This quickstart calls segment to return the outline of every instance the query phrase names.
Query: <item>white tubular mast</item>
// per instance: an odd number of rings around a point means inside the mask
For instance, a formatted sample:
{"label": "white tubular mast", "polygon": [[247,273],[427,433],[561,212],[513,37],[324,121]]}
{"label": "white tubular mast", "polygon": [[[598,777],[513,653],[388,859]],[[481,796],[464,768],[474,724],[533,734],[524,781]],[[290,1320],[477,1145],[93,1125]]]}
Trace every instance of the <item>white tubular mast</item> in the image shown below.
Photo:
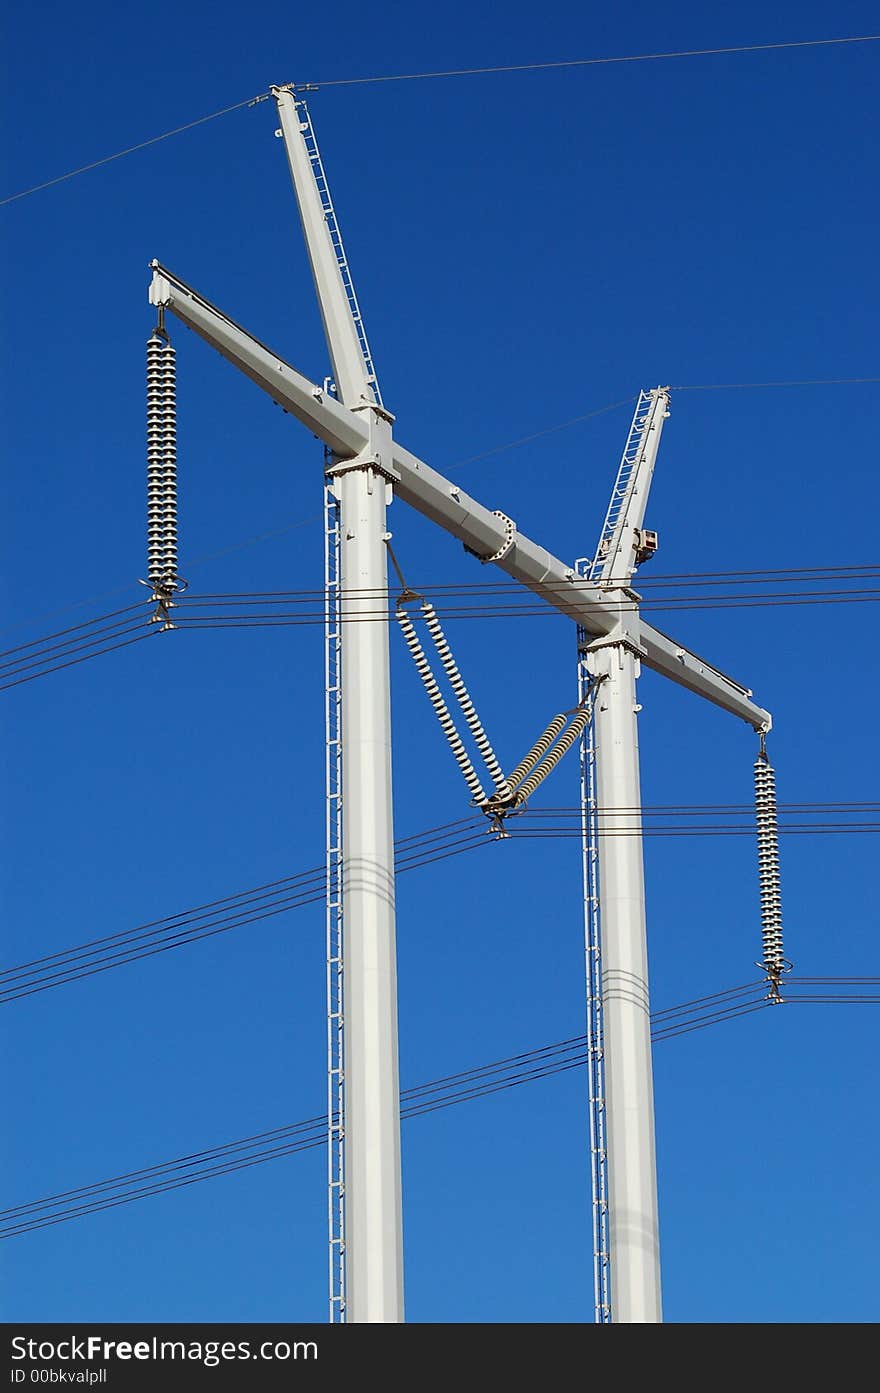
{"label": "white tubular mast", "polygon": [[[598,1319],[623,1323],[659,1322],[662,1318],[652,1070],[636,692],[640,653],[637,624],[589,643],[580,628],[579,678],[584,664],[596,685],[594,700],[595,787],[581,788],[593,802],[584,811],[590,836],[585,849],[598,860],[598,905],[590,904],[591,884],[587,875],[587,976],[588,1024],[597,1010],[600,1027],[591,1043],[600,1050],[594,1066],[603,1085],[598,1101],[591,1092],[591,1141],[602,1148],[593,1159],[593,1205],[603,1205],[607,1181],[607,1215],[594,1216],[604,1243],[594,1254]],[[592,577],[623,605],[629,595],[637,605],[636,593],[628,589],[642,551],[642,526],[664,421],[670,412],[667,389],[640,392],[590,571]],[[601,981],[601,1004],[595,1003],[596,975]]]}
{"label": "white tubular mast", "polygon": [[589,674],[599,682],[594,704],[597,768],[596,794],[599,822],[599,879],[601,910],[602,1016],[604,1056],[611,1320],[616,1323],[644,1323],[661,1321],[659,1240],[643,860],[635,685],[639,660],[627,642],[597,641],[587,651]]}
{"label": "white tubular mast", "polygon": [[371,364],[350,277],[308,113],[291,88],[275,88],[275,98],[333,368],[337,395],[345,407],[361,411],[369,438],[355,459],[336,453],[329,473],[339,506],[340,583],[342,852],[342,972],[344,980],[343,1064],[344,1074],[344,1299],[332,1313],[348,1322],[398,1322],[403,1320],[402,1214],[391,760],[389,625],[375,616],[375,594],[386,591],[386,470],[391,440],[390,417],[377,405]]}

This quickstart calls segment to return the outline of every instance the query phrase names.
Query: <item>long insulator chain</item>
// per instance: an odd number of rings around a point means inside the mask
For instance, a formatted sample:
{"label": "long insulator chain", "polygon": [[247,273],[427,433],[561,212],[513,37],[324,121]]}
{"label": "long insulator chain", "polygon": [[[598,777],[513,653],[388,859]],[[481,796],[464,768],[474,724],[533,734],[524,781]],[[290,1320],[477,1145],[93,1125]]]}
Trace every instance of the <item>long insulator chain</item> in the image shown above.
{"label": "long insulator chain", "polygon": [[442,729],[477,806],[483,807],[488,800],[445,702],[423,649],[410,616],[404,608],[398,607],[396,616],[405,640]]}
{"label": "long insulator chain", "polygon": [[168,611],[173,602],[173,594],[184,587],[178,572],[177,537],[176,381],[175,352],[170,343],[161,320],[147,342],[147,542],[148,580],[157,608],[152,620],[171,628]]}
{"label": "long insulator chain", "polygon": [[780,979],[789,966],[783,954],[781,894],[778,841],[778,831],[775,780],[775,773],[768,759],[762,736],[760,752],[754,764],[755,796],[763,950],[763,960],[761,964],[767,975],[771,998],[781,1002]]}
{"label": "long insulator chain", "polygon": [[430,602],[423,601],[421,607],[428,629],[445,672],[478,749],[482,756],[496,789],[496,796],[501,799],[508,799],[512,791],[486,734],[457,666],[434,609]]}
{"label": "long insulator chain", "polygon": [[[518,785],[515,791],[514,800],[517,805],[525,802],[556,766],[580,736],[592,717],[592,698],[587,703],[576,712],[567,728],[554,746],[530,776]],[[559,719],[558,716],[548,729],[548,732]]]}

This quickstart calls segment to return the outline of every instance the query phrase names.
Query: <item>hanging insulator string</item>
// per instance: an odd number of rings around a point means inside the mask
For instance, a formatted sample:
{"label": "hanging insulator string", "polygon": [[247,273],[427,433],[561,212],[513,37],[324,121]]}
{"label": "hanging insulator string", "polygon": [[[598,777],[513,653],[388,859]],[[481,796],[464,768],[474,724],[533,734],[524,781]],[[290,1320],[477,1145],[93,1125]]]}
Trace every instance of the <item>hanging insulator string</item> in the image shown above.
{"label": "hanging insulator string", "polygon": [[147,344],[147,582],[157,607],[151,621],[161,623],[164,629],[173,627],[169,614],[175,592],[186,588],[178,572],[177,534],[176,357],[164,326],[164,310],[160,306],[158,323]]}
{"label": "hanging insulator string", "polygon": [[423,600],[421,607],[425,618],[426,624],[445,672],[471,733],[495,786],[497,798],[507,800],[512,793],[464,683],[433,607],[427,600]]}
{"label": "hanging insulator string", "polygon": [[477,806],[483,807],[488,800],[441,693],[410,616],[399,603],[396,614],[403,635],[444,734]]}
{"label": "hanging insulator string", "polygon": [[765,738],[762,734],[759,754],[754,765],[756,817],[763,953],[761,964],[767,976],[770,998],[778,1003],[782,1001],[780,986],[781,975],[791,967],[783,955],[781,888],[778,843],[778,827],[775,782],[775,773],[766,753]]}

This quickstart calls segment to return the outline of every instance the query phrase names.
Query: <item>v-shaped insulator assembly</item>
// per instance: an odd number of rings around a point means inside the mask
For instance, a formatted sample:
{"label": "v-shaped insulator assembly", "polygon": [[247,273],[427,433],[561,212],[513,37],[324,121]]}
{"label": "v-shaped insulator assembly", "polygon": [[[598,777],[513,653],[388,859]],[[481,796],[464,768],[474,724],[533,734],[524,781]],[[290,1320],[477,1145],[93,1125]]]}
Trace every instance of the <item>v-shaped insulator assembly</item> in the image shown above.
{"label": "v-shaped insulator assembly", "polygon": [[[492,818],[495,828],[500,831],[505,817],[520,810],[584,731],[592,716],[593,690],[586,702],[572,711],[556,715],[530,750],[510,775],[505,776],[459,671],[433,605],[422,596],[405,587],[397,603],[396,617],[430,701],[471,794],[474,804]],[[420,609],[428,632],[466,724],[494,785],[493,794],[487,795],[442,693],[406,605],[421,600]]]}

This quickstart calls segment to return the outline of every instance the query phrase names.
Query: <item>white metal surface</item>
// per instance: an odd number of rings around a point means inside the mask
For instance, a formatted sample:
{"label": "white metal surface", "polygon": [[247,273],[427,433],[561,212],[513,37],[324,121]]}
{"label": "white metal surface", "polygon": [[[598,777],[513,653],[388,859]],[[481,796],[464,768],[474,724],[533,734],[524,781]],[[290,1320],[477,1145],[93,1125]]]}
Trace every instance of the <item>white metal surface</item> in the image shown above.
{"label": "white metal surface", "polygon": [[639,661],[627,642],[598,642],[588,649],[588,673],[601,682],[593,705],[597,751],[597,801],[600,821],[599,852],[602,941],[602,1009],[606,1106],[611,1308],[615,1323],[640,1323],[661,1321],[658,1209],[654,1133],[654,1115],[641,820],[641,809],[635,682]]}
{"label": "white metal surface", "polygon": [[[373,596],[387,589],[385,533],[386,481],[381,468],[391,446],[389,417],[378,409],[373,365],[314,132],[305,107],[289,88],[274,88],[275,97],[338,393],[342,406],[364,414],[367,437],[358,459],[337,450],[333,466],[348,465],[331,484],[339,505],[341,783],[342,787],[342,923],[345,1014],[339,1018],[344,1074],[342,1132],[344,1185],[334,1192],[343,1205],[342,1217],[330,1215],[331,1261],[339,1222],[344,1227],[344,1302],[336,1302],[347,1322],[394,1322],[403,1320],[402,1222],[388,623],[365,617],[375,605]],[[328,1020],[333,1012],[333,997],[328,998]]]}
{"label": "white metal surface", "polygon": [[[594,1319],[596,1323],[610,1323],[612,1319],[608,1228],[608,1194],[607,1133],[602,996],[602,953],[598,815],[596,780],[596,739],[595,712],[593,708],[593,717],[583,732],[580,743],[580,794],[585,956],[588,1111],[590,1153],[591,1215],[593,1254]],[[587,646],[591,637],[579,625],[577,631],[578,655],[577,680],[579,705],[587,700],[594,683],[588,669]],[[591,563],[580,561],[576,563],[579,574],[586,573]]]}
{"label": "white metal surface", "polygon": [[[317,140],[305,100],[300,96],[294,96],[291,88],[274,89],[289,159],[301,208],[305,199],[310,209],[314,211],[314,203],[301,158],[301,148],[295,137],[294,121],[298,119],[298,127],[310,165],[313,185],[319,196],[323,217],[335,256],[347,302],[358,339],[362,362],[366,368],[370,393],[364,395],[382,405],[381,393],[363,320]],[[328,341],[339,336],[327,331]],[[300,185],[295,183],[298,177],[302,186],[302,200],[300,196]],[[309,246],[311,234],[307,231],[306,239]],[[295,113],[290,107],[295,102]]]}
{"label": "white metal surface", "polygon": [[669,413],[669,395],[666,389],[659,388],[640,392],[600,536],[589,573],[591,578],[601,580],[602,584],[628,585],[636,567],[637,535],[642,526],[664,421]]}
{"label": "white metal surface", "polygon": [[390,723],[389,627],[384,617],[376,617],[374,595],[386,585],[385,527],[386,481],[373,470],[352,470],[339,477],[342,588],[343,892],[345,936],[345,1174],[346,1314],[347,1322],[391,1322],[403,1320],[402,1214]]}
{"label": "white metal surface", "polygon": [[288,87],[273,87],[272,91],[277,108],[316,290],[339,398],[349,406],[379,400],[372,387],[376,380],[370,351],[338,225],[314,132],[305,103]]}
{"label": "white metal surface", "polygon": [[345,1173],[344,966],[343,867],[342,863],[341,622],[340,530],[339,506],[331,486],[326,486],[324,500],[325,532],[325,686],[326,960],[327,1050],[329,1321],[336,1324],[346,1320],[345,1241]]}
{"label": "white metal surface", "polygon": [[[656,628],[637,618],[637,601],[624,592],[622,598],[576,576],[574,569],[517,531],[512,544],[495,565],[597,637],[614,632],[622,619],[642,645],[642,663],[740,718],[757,730],[770,730],[771,715],[750,700],[751,691]],[[163,304],[343,458],[355,456],[367,446],[370,432],[363,413],[346,409],[165,268],[156,263],[149,297],[154,305]],[[484,557],[503,549],[509,538],[503,521],[394,440],[387,463],[396,495]]]}

